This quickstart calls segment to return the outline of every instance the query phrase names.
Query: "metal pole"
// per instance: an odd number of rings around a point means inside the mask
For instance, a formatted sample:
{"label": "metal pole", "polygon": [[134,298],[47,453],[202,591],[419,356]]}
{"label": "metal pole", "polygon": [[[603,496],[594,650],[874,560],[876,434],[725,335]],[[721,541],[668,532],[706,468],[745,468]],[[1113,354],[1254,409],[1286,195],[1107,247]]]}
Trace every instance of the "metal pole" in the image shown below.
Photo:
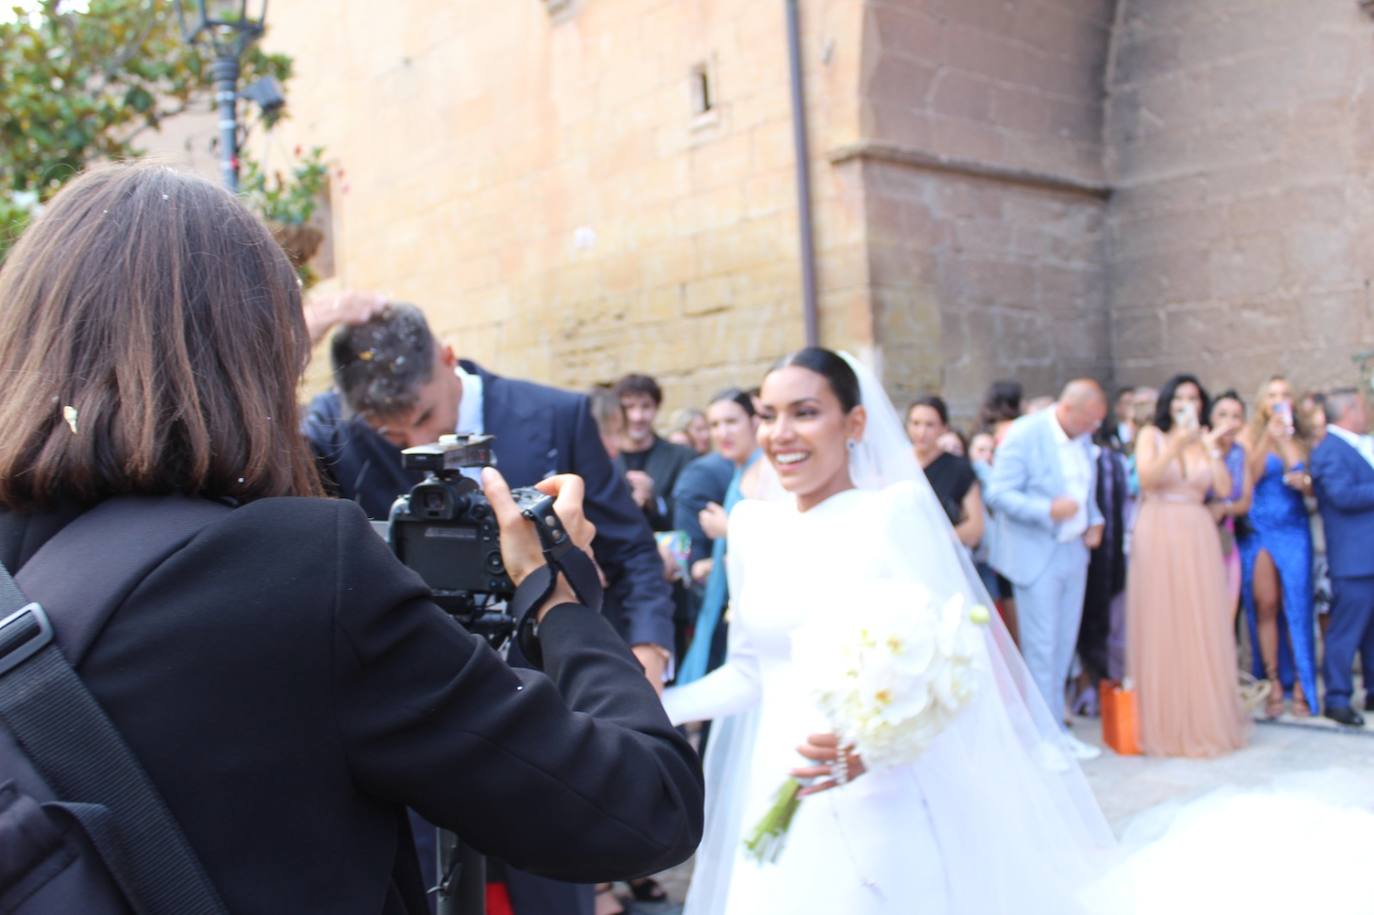
{"label": "metal pole", "polygon": [[818,312],[814,233],[809,165],[810,161],[802,65],[798,0],[785,0],[793,122],[793,132],[803,288],[805,342],[807,346],[819,346]]}
{"label": "metal pole", "polygon": [[237,101],[237,85],[240,69],[238,58],[223,53],[212,62],[211,71],[215,89],[215,99],[219,116],[220,152],[222,177],[225,185],[231,192],[238,192],[238,161],[236,105]]}

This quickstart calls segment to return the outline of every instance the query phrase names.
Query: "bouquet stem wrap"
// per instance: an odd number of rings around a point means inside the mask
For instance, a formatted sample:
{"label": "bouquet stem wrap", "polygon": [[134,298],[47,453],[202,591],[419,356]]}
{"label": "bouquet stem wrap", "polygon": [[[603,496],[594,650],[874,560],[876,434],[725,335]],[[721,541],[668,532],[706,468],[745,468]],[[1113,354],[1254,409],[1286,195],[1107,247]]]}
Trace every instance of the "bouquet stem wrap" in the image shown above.
{"label": "bouquet stem wrap", "polygon": [[793,818],[800,806],[801,800],[797,795],[802,786],[796,778],[787,778],[775,793],[773,804],[755,826],[744,843],[749,855],[760,863],[773,863],[781,852]]}

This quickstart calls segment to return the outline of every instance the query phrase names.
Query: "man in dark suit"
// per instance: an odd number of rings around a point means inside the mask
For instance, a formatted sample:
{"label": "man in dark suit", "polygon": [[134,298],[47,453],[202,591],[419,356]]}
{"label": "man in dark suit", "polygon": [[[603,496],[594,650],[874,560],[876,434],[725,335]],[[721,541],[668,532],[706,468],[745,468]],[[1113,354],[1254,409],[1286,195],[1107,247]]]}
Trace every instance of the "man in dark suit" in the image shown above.
{"label": "man in dark suit", "polygon": [[650,533],[616,476],[602,445],[585,396],[491,374],[468,360],[459,361],[449,346],[436,343],[420,310],[412,305],[391,305],[369,321],[340,328],[330,346],[337,389],[312,400],[305,421],[305,433],[340,496],[359,502],[371,519],[387,519],[393,501],[424,477],[401,466],[400,449],[425,444],[457,431],[495,435],[494,452],[500,470],[513,486],[527,486],[558,473],[576,473],[587,482],[587,515],[598,530],[594,550],[609,583],[605,612],[657,684],[661,683],[671,639],[671,606],[658,554]]}
{"label": "man in dark suit", "polygon": [[[576,473],[586,481],[586,515],[598,531],[592,548],[608,582],[603,612],[627,643],[657,690],[670,667],[673,638],[673,605],[652,533],[604,451],[585,396],[491,374],[435,340],[421,311],[413,305],[393,303],[357,322],[340,326],[331,339],[330,352],[336,390],[316,397],[310,405],[303,426],[323,470],[341,497],[357,501],[371,519],[387,519],[393,501],[424,476],[401,467],[400,449],[433,442],[442,435],[460,432],[495,435],[494,453],[499,469],[512,486],[527,486],[558,473]],[[556,884],[512,872],[510,884],[519,915],[590,912],[590,891]],[[511,649],[512,662],[520,663],[517,649]],[[422,848],[422,862],[433,860]],[[422,847],[427,837],[417,832]]]}
{"label": "man in dark suit", "polygon": [[633,498],[642,509],[652,529],[656,531],[673,530],[673,493],[679,474],[697,455],[691,449],[668,442],[657,435],[653,427],[662,402],[662,390],[654,378],[643,374],[629,374],[616,383],[615,392],[620,401],[625,419],[622,443],[616,463],[630,486]]}
{"label": "man in dark suit", "polygon": [[[1324,527],[1332,588],[1332,602],[1324,652],[1325,716],[1345,726],[1363,726],[1363,717],[1351,707],[1354,653],[1361,650],[1366,658],[1374,656],[1374,551],[1369,547],[1374,541],[1374,445],[1368,435],[1367,406],[1363,395],[1354,388],[1346,388],[1331,392],[1327,398],[1328,433],[1311,453],[1311,472]],[[1367,696],[1374,672],[1364,670]]]}

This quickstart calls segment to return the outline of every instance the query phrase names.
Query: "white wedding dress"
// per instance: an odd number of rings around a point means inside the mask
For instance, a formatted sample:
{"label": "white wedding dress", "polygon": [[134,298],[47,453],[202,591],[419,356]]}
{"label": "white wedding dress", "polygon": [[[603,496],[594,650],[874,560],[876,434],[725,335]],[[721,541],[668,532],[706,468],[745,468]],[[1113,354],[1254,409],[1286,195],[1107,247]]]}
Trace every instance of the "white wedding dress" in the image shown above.
{"label": "white wedding dress", "polygon": [[924,479],[877,489],[843,491],[803,514],[785,501],[744,501],[735,508],[730,521],[731,645],[726,665],[694,684],[668,691],[664,702],[674,722],[716,719],[706,759],[708,798],[707,833],[698,855],[686,909],[688,915],[831,912],[981,915],[1013,911],[1030,915],[1066,915],[1080,910],[1075,897],[1100,865],[1093,851],[1111,847],[1110,834],[1081,775],[1048,740],[1052,727],[1036,721],[1021,697],[1029,682],[996,644],[996,622],[986,638],[979,695],[915,763],[866,774],[849,784],[803,800],[778,861],[760,865],[745,855],[741,840],[772,803],[774,793],[790,769],[804,763],[795,748],[810,734],[829,730],[808,699],[807,672],[791,660],[790,634],[818,615],[841,626],[848,615],[861,612],[872,581],[909,581],[929,588],[937,600],[969,588],[949,526],[932,527]]}

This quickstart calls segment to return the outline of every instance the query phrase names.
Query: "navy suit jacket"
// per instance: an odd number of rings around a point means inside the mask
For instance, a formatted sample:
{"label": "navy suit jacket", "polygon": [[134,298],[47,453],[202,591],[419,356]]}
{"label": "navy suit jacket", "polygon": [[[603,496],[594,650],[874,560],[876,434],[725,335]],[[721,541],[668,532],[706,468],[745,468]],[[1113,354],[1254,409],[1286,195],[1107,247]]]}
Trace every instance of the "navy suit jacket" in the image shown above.
{"label": "navy suit jacket", "polygon": [[1334,577],[1374,577],[1374,469],[1354,447],[1336,435],[1328,433],[1312,452],[1310,467],[1319,508],[1323,521],[1330,574]]}
{"label": "navy suit jacket", "polygon": [[[609,582],[603,611],[628,644],[652,644],[671,649],[674,643],[672,601],[652,532],[606,453],[585,396],[537,384],[494,375],[465,360],[463,370],[483,378],[483,424],[485,433],[495,436],[494,451],[498,467],[512,487],[529,486],[556,473],[576,473],[586,484],[585,514],[598,530],[592,549]],[[303,425],[322,469],[341,497],[357,501],[371,519],[386,520],[393,500],[422,479],[424,475],[402,469],[399,449],[360,420],[345,417],[337,391],[316,396],[309,408]]]}

